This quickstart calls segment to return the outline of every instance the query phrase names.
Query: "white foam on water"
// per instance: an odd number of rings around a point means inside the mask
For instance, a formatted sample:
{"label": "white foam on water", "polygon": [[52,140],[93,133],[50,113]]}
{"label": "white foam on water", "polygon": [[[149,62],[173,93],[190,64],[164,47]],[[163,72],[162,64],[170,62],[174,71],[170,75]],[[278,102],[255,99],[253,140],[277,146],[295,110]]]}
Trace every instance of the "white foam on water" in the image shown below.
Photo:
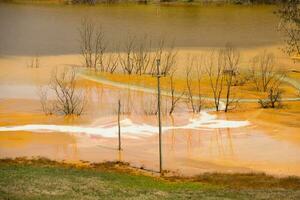
{"label": "white foam on water", "polygon": [[[58,125],[34,124],[28,124],[30,125],[25,125],[4,127],[0,127],[0,132],[17,131],[45,132],[53,132],[76,133],[84,133],[90,135],[95,135],[104,137],[109,138],[114,138],[118,136],[118,129],[117,125],[106,126],[107,124],[92,127],[82,126]],[[188,124],[180,126],[165,126],[161,128],[163,132],[174,129],[188,129],[199,130],[208,129],[229,128],[233,128],[244,127],[250,125],[250,122],[246,121],[233,121],[218,119],[216,115],[212,115],[205,112],[201,112],[197,118],[191,119]],[[121,127],[122,137],[138,139],[139,138],[151,136],[157,134],[158,130],[157,126],[142,123],[144,124],[133,123],[130,119],[127,118],[121,121]]]}

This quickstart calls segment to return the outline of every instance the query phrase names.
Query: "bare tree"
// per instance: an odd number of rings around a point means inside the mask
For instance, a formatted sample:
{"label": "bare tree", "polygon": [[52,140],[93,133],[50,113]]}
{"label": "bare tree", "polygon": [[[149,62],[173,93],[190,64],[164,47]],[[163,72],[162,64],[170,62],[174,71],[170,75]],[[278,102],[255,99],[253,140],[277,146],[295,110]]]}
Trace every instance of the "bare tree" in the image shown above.
{"label": "bare tree", "polygon": [[282,78],[284,77],[276,77],[276,81],[272,82],[272,83],[268,89],[268,94],[267,99],[259,99],[259,101],[258,101],[262,108],[273,108],[280,107],[281,105],[281,99],[283,91],[280,88],[281,83],[282,85]]}
{"label": "bare tree", "polygon": [[42,108],[42,110],[46,115],[50,115],[54,114],[56,107],[55,102],[48,99],[49,95],[49,92],[47,87],[45,87],[39,86],[37,92],[38,95],[40,99],[40,103]]}
{"label": "bare tree", "polygon": [[136,50],[133,54],[133,64],[136,75],[137,74],[141,75],[146,73],[151,61],[151,51],[150,53],[151,46],[151,42],[150,38],[149,41],[147,35],[145,35],[138,45]]}
{"label": "bare tree", "polygon": [[114,54],[116,53],[111,53],[107,58],[105,64],[105,71],[111,73],[112,75],[115,71],[118,65],[118,55]]}
{"label": "bare tree", "polygon": [[279,28],[283,33],[285,36],[285,40],[286,46],[285,50],[289,55],[294,54],[300,55],[300,6],[300,1],[298,0],[284,0],[280,5],[277,13],[280,18]]}
{"label": "bare tree", "polygon": [[188,56],[187,60],[186,75],[185,80],[186,78],[186,85],[188,97],[188,101],[191,105],[193,113],[194,112],[200,112],[202,108],[203,103],[202,98],[201,86],[202,72],[202,63],[196,57],[192,57]]}
{"label": "bare tree", "polygon": [[86,18],[84,20],[83,18],[81,25],[79,29],[80,39],[80,43],[81,55],[83,56],[85,65],[88,68],[93,69],[96,71],[99,65],[101,71],[104,71],[103,57],[106,49],[106,43],[104,39],[104,33],[101,27],[102,26],[96,26],[90,19]]}
{"label": "bare tree", "polygon": [[215,52],[211,52],[207,57],[205,61],[206,71],[208,75],[209,79],[210,86],[212,90],[213,93],[214,103],[216,111],[220,111],[220,103],[221,95],[223,90],[224,80],[223,72],[226,65],[226,61],[225,57],[224,50],[219,50],[216,56]]}
{"label": "bare tree", "polygon": [[160,67],[161,69],[162,61],[162,57],[164,46],[165,41],[162,39],[160,39],[155,50],[154,57],[152,59],[151,64],[150,73],[153,75],[157,74],[157,66],[156,64],[157,60],[160,60]]}
{"label": "bare tree", "polygon": [[196,70],[195,75],[196,73],[197,87],[197,94],[198,98],[196,102],[197,104],[196,111],[199,112],[201,111],[203,105],[202,94],[201,88],[202,72],[203,74],[202,69],[202,61],[203,57],[201,55],[201,61],[197,60],[196,65]]}
{"label": "bare tree", "polygon": [[274,55],[265,51],[263,53],[256,56],[251,60],[251,69],[253,81],[255,85],[257,90],[260,91],[266,92],[267,91],[269,86],[272,82],[276,80],[276,76],[278,76],[278,71],[275,67],[275,60]]}
{"label": "bare tree", "polygon": [[162,71],[161,73],[166,76],[167,75],[168,75],[172,68],[173,67],[176,65],[176,58],[177,52],[175,51],[173,46],[171,46],[171,47],[167,49],[165,53],[164,53],[162,58],[163,60],[162,67]]}
{"label": "bare tree", "polygon": [[155,49],[155,54],[152,60],[151,65],[150,73],[153,74],[157,73],[156,72],[156,60],[160,60],[161,68],[160,66],[161,73],[162,75],[167,76],[171,70],[172,68],[176,66],[176,59],[177,53],[175,50],[173,42],[167,49],[165,46],[165,41],[164,39],[160,39],[157,46],[156,51]]}
{"label": "bare tree", "polygon": [[188,57],[187,65],[186,70],[186,74],[185,72],[186,78],[185,76],[186,81],[186,85],[188,94],[188,101],[191,105],[192,109],[193,112],[197,112],[196,111],[194,100],[194,91],[192,82],[193,78],[193,73],[192,68],[193,70],[195,60],[194,57]]}
{"label": "bare tree", "polygon": [[184,91],[180,94],[182,95],[176,95],[176,89],[174,81],[174,76],[176,72],[176,69],[173,69],[172,72],[170,72],[169,80],[170,84],[171,100],[171,106],[169,110],[169,115],[172,115],[177,104],[185,93]]}
{"label": "bare tree", "polygon": [[54,91],[56,97],[57,103],[56,102],[57,110],[61,112],[62,112],[66,115],[81,115],[83,111],[86,102],[85,97],[82,91],[78,90],[76,90],[76,86],[77,82],[75,69],[68,69],[66,68],[61,72],[60,73],[56,70],[53,72],[50,84],[50,88]]}
{"label": "bare tree", "polygon": [[226,86],[226,98],[225,107],[224,111],[227,112],[229,108],[230,105],[236,101],[232,98],[231,91],[232,87],[234,83],[234,78],[237,76],[238,72],[238,66],[240,58],[240,53],[232,46],[229,45],[225,47],[224,52],[224,59],[226,59],[226,64],[223,72],[225,80]]}
{"label": "bare tree", "polygon": [[[43,110],[45,114],[52,114],[55,112],[62,113],[65,115],[81,115],[85,106],[86,100],[82,90],[77,89],[76,86],[77,81],[76,77],[76,73],[74,69],[69,69],[65,68],[61,73],[56,68],[52,73],[51,81],[49,85],[39,91],[41,105]],[[53,102],[49,100],[48,96],[52,94],[54,98]]]}
{"label": "bare tree", "polygon": [[128,35],[128,37],[125,44],[125,51],[124,55],[123,55],[119,53],[119,60],[122,67],[124,73],[131,74],[134,72],[133,54],[135,46],[134,40],[135,42],[135,37],[129,37]]}

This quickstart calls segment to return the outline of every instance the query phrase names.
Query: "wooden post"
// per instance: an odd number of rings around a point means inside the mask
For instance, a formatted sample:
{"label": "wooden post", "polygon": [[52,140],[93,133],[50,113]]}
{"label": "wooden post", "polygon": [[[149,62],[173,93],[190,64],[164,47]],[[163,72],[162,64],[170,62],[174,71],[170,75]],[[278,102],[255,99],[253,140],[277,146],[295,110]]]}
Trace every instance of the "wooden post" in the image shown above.
{"label": "wooden post", "polygon": [[118,102],[118,149],[120,152],[121,148],[121,131],[120,122],[120,118],[121,104],[119,99]]}
{"label": "wooden post", "polygon": [[160,85],[160,76],[161,78],[160,71],[160,59],[158,59],[156,60],[157,68],[157,82],[158,98],[157,104],[158,108],[158,118],[159,134],[159,171],[162,175],[162,133],[161,116],[161,102]]}

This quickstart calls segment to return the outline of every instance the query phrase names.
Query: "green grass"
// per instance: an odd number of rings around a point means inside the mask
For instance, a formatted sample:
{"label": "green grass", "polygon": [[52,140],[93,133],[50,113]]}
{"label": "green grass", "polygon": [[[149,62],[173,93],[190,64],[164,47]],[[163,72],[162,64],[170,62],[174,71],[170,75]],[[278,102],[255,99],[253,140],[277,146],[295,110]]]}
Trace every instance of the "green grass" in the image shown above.
{"label": "green grass", "polygon": [[101,164],[88,167],[78,167],[71,165],[61,164],[45,160],[29,161],[0,160],[0,199],[105,199],[199,199],[300,199],[300,182],[298,178],[292,177],[279,179],[261,174],[207,174],[191,178],[174,177],[170,178],[161,178],[148,176],[127,167],[120,169],[117,168],[115,163]]}

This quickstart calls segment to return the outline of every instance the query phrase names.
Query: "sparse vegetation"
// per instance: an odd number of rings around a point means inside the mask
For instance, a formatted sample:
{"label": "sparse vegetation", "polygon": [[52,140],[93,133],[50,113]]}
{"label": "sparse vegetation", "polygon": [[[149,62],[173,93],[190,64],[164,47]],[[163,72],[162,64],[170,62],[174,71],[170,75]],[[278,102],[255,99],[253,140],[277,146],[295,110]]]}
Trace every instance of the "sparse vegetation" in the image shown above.
{"label": "sparse vegetation", "polygon": [[193,112],[197,111],[196,110],[194,101],[194,95],[193,91],[194,91],[192,87],[193,86],[192,83],[192,78],[193,78],[192,74],[192,70],[194,66],[195,59],[193,58],[188,57],[188,59],[187,63],[188,63],[185,70],[186,70],[186,78],[185,76],[186,81],[186,85],[188,96],[189,96],[188,101],[190,104]]}
{"label": "sparse vegetation", "polygon": [[203,104],[202,97],[201,87],[202,71],[201,64],[202,60],[200,60],[195,57],[188,57],[187,60],[188,58],[186,69],[186,74],[185,78],[186,82],[186,89],[188,96],[188,101],[190,104],[193,112],[200,112]]}
{"label": "sparse vegetation", "polygon": [[[221,50],[219,50],[216,55],[216,53],[212,51],[205,61],[206,71],[208,75],[211,89],[213,94],[215,109],[217,111],[221,110],[220,104],[221,106],[221,95],[223,90],[224,84],[224,76],[223,72],[226,65],[226,62],[224,52]],[[217,56],[217,59],[215,59],[215,56]]]}
{"label": "sparse vegetation", "polygon": [[176,71],[176,69],[173,69],[172,72],[170,72],[169,80],[170,82],[171,101],[171,105],[169,111],[169,115],[173,115],[172,114],[174,111],[177,104],[182,98],[183,95],[184,97],[185,92],[183,91],[180,96],[176,96],[177,91],[178,92],[176,88],[175,87],[174,78]]}
{"label": "sparse vegetation", "polygon": [[267,99],[259,99],[259,104],[260,104],[262,108],[276,108],[281,107],[281,104],[282,92],[283,94],[282,90],[279,89],[279,87],[275,86],[268,90],[268,95]]}
{"label": "sparse vegetation", "polygon": [[77,82],[75,69],[69,69],[65,68],[61,73],[56,68],[52,73],[50,84],[44,87],[40,87],[38,91],[43,112],[47,114],[61,113],[65,115],[81,115],[84,109],[86,102],[84,92],[75,87]]}
{"label": "sparse vegetation", "polygon": [[0,160],[0,199],[7,199],[95,199],[200,199],[300,199],[300,183],[299,178],[293,177],[281,178],[277,178],[263,174],[205,174],[190,178],[178,177],[160,178],[156,178],[144,175],[131,168],[126,163],[110,162],[99,164],[93,164],[89,167],[64,164],[59,163],[45,159],[27,161],[22,159],[12,160]]}
{"label": "sparse vegetation", "polygon": [[259,104],[260,104],[262,108],[280,108],[282,105],[281,101],[283,92],[281,88],[280,90],[280,85],[282,84],[282,80],[284,76],[284,74],[279,74],[272,82],[268,88],[267,93],[267,98],[265,99],[259,99]]}
{"label": "sparse vegetation", "polygon": [[84,59],[84,66],[90,69],[94,69],[96,72],[99,68],[101,70],[99,71],[104,71],[105,67],[104,66],[104,55],[106,48],[107,45],[104,38],[104,33],[101,26],[98,26],[88,18],[84,18],[82,21],[81,26],[79,29],[80,37],[80,44],[81,54]]}
{"label": "sparse vegetation", "polygon": [[234,94],[232,94],[232,88],[234,85],[234,78],[235,80],[239,73],[238,67],[239,69],[240,54],[233,46],[229,45],[227,45],[224,50],[224,54],[226,62],[225,69],[224,67],[223,73],[225,78],[226,90],[226,96],[225,107],[224,111],[226,112],[230,109],[232,109],[232,105],[235,103],[237,103],[237,101],[234,97],[233,99]]}
{"label": "sparse vegetation", "polygon": [[265,51],[261,54],[259,54],[252,59],[251,71],[253,83],[254,83],[257,91],[267,92],[271,86],[271,85],[275,83],[284,75],[275,65],[275,58],[273,54]]}

